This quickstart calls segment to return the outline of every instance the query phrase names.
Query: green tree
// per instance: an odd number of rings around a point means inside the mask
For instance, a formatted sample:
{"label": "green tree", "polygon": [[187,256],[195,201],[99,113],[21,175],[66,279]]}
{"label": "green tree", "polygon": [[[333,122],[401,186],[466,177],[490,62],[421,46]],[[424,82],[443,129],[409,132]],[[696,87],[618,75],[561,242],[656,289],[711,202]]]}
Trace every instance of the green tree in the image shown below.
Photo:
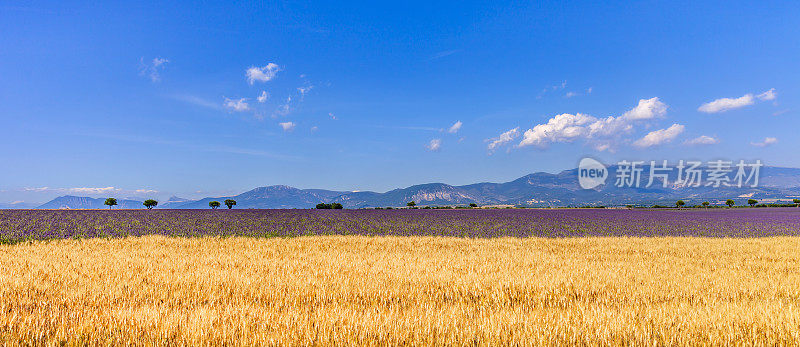
{"label": "green tree", "polygon": [[230,199],[226,199],[224,202],[225,205],[230,209],[237,204],[235,200]]}
{"label": "green tree", "polygon": [[332,209],[343,209],[343,205],[339,203],[332,203],[331,206]]}
{"label": "green tree", "polygon": [[148,208],[146,209],[151,209],[156,206],[157,206],[158,202],[157,201],[152,199],[148,199],[143,202],[143,205]]}
{"label": "green tree", "polygon": [[321,203],[320,203],[316,205],[316,209],[330,209],[332,208],[331,204]]}
{"label": "green tree", "polygon": [[682,200],[678,200],[676,203],[676,206],[679,208],[683,207],[685,204],[686,203]]}
{"label": "green tree", "polygon": [[726,205],[729,207],[733,207],[735,205],[735,201],[733,199],[729,199],[726,201]]}
{"label": "green tree", "polygon": [[413,201],[409,202],[407,204],[408,207],[412,207],[416,206],[416,203]]}
{"label": "green tree", "polygon": [[113,205],[114,206],[117,205],[117,200],[114,198],[107,198],[104,203],[105,205],[109,206],[109,209],[111,209]]}
{"label": "green tree", "polygon": [[798,207],[800,207],[800,199],[793,199],[793,203],[797,204]]}
{"label": "green tree", "polygon": [[213,208],[211,209],[216,209],[221,206],[220,202],[216,201],[212,201],[210,202],[209,203],[209,207]]}
{"label": "green tree", "polygon": [[756,205],[758,202],[757,200],[753,199],[748,199],[747,203],[752,207]]}
{"label": "green tree", "polygon": [[471,203],[468,205],[472,208],[475,208],[479,206],[475,203]]}
{"label": "green tree", "polygon": [[707,201],[703,202],[702,205],[706,208],[711,204]]}

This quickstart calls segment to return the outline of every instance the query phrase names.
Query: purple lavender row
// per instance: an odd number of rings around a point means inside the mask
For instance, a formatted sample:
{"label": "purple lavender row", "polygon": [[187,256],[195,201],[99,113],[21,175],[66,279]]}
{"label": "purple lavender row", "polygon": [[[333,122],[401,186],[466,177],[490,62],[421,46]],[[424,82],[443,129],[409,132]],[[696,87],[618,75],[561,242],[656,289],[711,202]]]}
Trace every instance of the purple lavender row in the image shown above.
{"label": "purple lavender row", "polygon": [[793,236],[800,235],[800,208],[741,208],[740,209],[644,210],[557,209],[551,210],[518,209],[498,210],[114,210],[110,211],[94,210],[0,210],[0,242],[13,243],[28,240],[156,235],[186,237],[221,236],[279,237],[315,235],[348,235],[447,236],[479,238],[510,237],[552,237],[619,236],[645,237],[658,236],[747,237]]}

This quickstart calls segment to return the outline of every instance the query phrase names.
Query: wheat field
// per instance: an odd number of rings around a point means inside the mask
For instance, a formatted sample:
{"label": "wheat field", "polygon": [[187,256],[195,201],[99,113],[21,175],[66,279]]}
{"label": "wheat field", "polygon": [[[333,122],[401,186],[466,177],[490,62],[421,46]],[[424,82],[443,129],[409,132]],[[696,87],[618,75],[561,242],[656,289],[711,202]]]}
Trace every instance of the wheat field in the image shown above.
{"label": "wheat field", "polygon": [[0,339],[6,344],[35,344],[316,345],[345,344],[370,345],[494,345],[567,344],[610,345],[725,344],[738,343],[780,345],[800,343],[800,238],[785,237],[744,239],[694,238],[576,238],[558,239],[526,238],[476,239],[459,238],[332,236],[263,239],[242,237],[220,238],[183,238],[149,236],[108,239],[42,241],[0,246]]}

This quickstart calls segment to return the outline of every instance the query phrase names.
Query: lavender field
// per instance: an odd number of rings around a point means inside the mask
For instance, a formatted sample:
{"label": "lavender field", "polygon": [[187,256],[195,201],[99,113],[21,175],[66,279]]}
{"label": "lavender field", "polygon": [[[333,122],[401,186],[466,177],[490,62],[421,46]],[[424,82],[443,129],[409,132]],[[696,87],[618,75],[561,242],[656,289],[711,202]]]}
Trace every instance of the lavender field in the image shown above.
{"label": "lavender field", "polygon": [[654,236],[743,237],[800,236],[800,209],[788,208],[768,209],[762,208],[740,209],[676,210],[520,209],[492,210],[109,210],[0,210],[0,241],[5,244],[31,240],[159,235],[183,237],[216,236],[284,237],[317,235],[436,236],[482,238],[507,237],[551,237],[616,236],[649,237]]}

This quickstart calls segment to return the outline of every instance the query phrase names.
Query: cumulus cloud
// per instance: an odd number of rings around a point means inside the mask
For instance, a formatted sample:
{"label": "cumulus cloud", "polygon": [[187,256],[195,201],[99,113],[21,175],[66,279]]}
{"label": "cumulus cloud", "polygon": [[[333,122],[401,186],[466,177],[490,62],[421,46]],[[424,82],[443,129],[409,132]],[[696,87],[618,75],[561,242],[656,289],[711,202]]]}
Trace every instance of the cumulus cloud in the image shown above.
{"label": "cumulus cloud", "polygon": [[641,99],[637,106],[622,115],[622,118],[630,120],[643,120],[663,117],[666,113],[667,109],[667,105],[660,101],[657,97],[654,97],[649,99]]}
{"label": "cumulus cloud", "polygon": [[740,108],[754,104],[754,98],[752,94],[747,94],[738,98],[722,98],[706,103],[702,104],[698,109],[698,111],[706,113],[718,113]]}
{"label": "cumulus cloud", "polygon": [[571,142],[578,139],[590,140],[595,148],[600,151],[612,149],[612,139],[632,131],[636,123],[663,117],[666,113],[668,106],[655,97],[648,99],[641,99],[637,106],[618,117],[610,116],[603,119],[580,113],[574,114],[561,114],[549,119],[547,123],[537,125],[530,129],[526,130],[518,147],[531,146],[544,147],[551,143],[562,142]]}
{"label": "cumulus cloud", "polygon": [[771,89],[755,96],[751,92],[738,98],[722,98],[702,104],[698,109],[698,111],[706,113],[719,113],[755,104],[756,99],[762,101],[775,100],[777,97],[777,93],[773,87]]}
{"label": "cumulus cloud", "polygon": [[580,113],[576,114],[570,114],[564,113],[549,119],[547,123],[537,125],[530,129],[526,130],[521,141],[517,146],[522,147],[531,145],[542,147],[553,142],[570,142],[577,138],[585,136],[588,131],[586,126],[596,120],[594,117]]}
{"label": "cumulus cloud", "polygon": [[452,125],[448,130],[448,133],[457,133],[460,129],[461,128],[463,123],[460,121],[458,121]]}
{"label": "cumulus cloud", "polygon": [[426,147],[429,151],[437,151],[440,149],[442,141],[440,140],[442,139],[432,139]]}
{"label": "cumulus cloud", "polygon": [[145,63],[144,58],[140,58],[140,75],[149,77],[152,82],[159,82],[161,79],[160,75],[160,71],[163,70],[165,64],[169,63],[169,59],[156,57],[152,61]]}
{"label": "cumulus cloud", "polygon": [[774,144],[778,142],[778,139],[774,137],[766,137],[763,141],[759,142],[751,142],[751,145],[758,147],[765,147]]}
{"label": "cumulus cloud", "polygon": [[757,96],[758,99],[764,101],[772,100],[776,99],[777,95],[775,88],[771,88],[771,89],[765,92],[758,95]]}
{"label": "cumulus cloud", "polygon": [[292,122],[281,122],[279,124],[283,130],[287,132],[290,131],[294,130],[294,129],[296,126],[296,124]]}
{"label": "cumulus cloud", "polygon": [[264,103],[268,100],[270,95],[266,91],[262,91],[260,95],[257,97],[257,101],[260,103]]}
{"label": "cumulus cloud", "polygon": [[238,112],[242,112],[250,110],[250,105],[246,102],[246,98],[235,99],[225,98],[224,106],[230,110]]}
{"label": "cumulus cloud", "polygon": [[710,136],[704,135],[685,141],[684,144],[689,145],[710,145],[719,143],[719,139]]}
{"label": "cumulus cloud", "polygon": [[511,129],[505,132],[501,133],[498,137],[487,140],[488,143],[489,141],[488,148],[491,152],[500,146],[512,141],[519,136],[519,126],[518,128]]}
{"label": "cumulus cloud", "polygon": [[674,124],[668,128],[654,131],[649,133],[642,138],[634,142],[633,145],[637,147],[644,148],[663,144],[668,143],[672,141],[684,131],[684,125],[678,124]]}
{"label": "cumulus cloud", "polygon": [[248,80],[251,85],[257,81],[262,82],[266,82],[272,80],[281,69],[277,64],[273,63],[269,63],[265,66],[261,67],[252,66],[246,70],[246,76]]}

